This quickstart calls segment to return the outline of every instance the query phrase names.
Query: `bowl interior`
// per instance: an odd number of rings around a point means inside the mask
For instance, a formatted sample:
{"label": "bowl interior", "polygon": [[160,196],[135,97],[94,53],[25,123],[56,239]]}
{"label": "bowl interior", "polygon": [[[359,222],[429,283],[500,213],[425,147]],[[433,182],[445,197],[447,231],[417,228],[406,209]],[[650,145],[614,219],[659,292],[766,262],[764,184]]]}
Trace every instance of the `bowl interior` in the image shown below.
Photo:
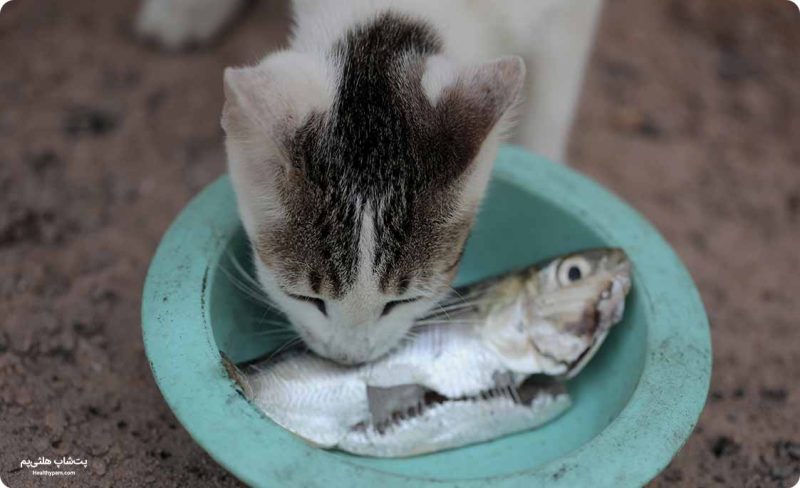
{"label": "bowl interior", "polygon": [[[447,480],[494,477],[530,470],[563,456],[586,443],[604,429],[622,410],[636,387],[644,366],[649,316],[642,290],[634,275],[634,285],[628,299],[624,320],[613,329],[603,347],[585,370],[567,385],[575,404],[568,412],[542,428],[474,446],[406,459],[374,459],[333,451],[322,454],[352,465],[429,480]],[[468,244],[457,280],[460,285],[551,257],[585,248],[618,245],[614,237],[588,222],[583,214],[527,190],[512,179],[496,175],[492,182]],[[246,270],[251,269],[251,256],[243,230],[239,230],[228,237],[217,265],[209,274],[210,293],[209,314],[214,338],[218,347],[236,361],[251,360],[276,350],[292,336],[280,325],[281,319],[250,296],[244,289],[255,286]]]}

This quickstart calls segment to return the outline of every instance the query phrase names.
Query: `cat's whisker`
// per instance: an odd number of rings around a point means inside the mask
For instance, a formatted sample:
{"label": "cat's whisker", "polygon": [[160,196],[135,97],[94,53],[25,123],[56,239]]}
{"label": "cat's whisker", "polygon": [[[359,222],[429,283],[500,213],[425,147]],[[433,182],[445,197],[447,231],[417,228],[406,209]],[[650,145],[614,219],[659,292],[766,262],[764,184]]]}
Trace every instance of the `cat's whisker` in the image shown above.
{"label": "cat's whisker", "polygon": [[267,359],[267,361],[275,357],[284,351],[303,341],[299,336],[294,338],[290,339],[271,353]]}
{"label": "cat's whisker", "polygon": [[433,316],[427,317],[423,319],[415,321],[415,325],[445,324],[449,324],[458,323],[463,324],[467,323],[472,324],[476,324],[480,323],[477,319],[467,316],[449,316],[439,315],[437,316]]}
{"label": "cat's whisker", "polygon": [[473,289],[471,289],[463,293],[451,287],[446,296],[439,302],[445,304],[450,303],[467,301],[486,292],[486,287],[480,287]]}
{"label": "cat's whisker", "polygon": [[479,306],[487,302],[487,300],[476,300],[474,301],[461,303],[444,306],[439,305],[440,310],[448,311],[452,311],[462,309]]}
{"label": "cat's whisker", "polygon": [[288,332],[296,332],[292,327],[286,327],[281,324],[259,323],[259,330],[278,330]]}
{"label": "cat's whisker", "polygon": [[222,271],[231,282],[233,284],[239,289],[254,297],[259,298],[259,300],[263,300],[260,296],[260,292],[256,290],[240,280],[232,271],[228,270],[225,266],[221,266]]}
{"label": "cat's whisker", "polygon": [[229,274],[229,272],[225,271],[234,286],[244,293],[249,298],[256,301],[259,305],[263,305],[272,309],[276,307],[262,291],[253,288]]}
{"label": "cat's whisker", "polygon": [[414,323],[423,323],[431,321],[458,322],[462,322],[466,321],[473,322],[477,322],[479,319],[477,315],[465,313],[453,314],[446,315],[441,313],[436,314],[432,314],[418,319]]}
{"label": "cat's whisker", "polygon": [[[449,319],[451,318],[448,313],[448,311],[444,309],[444,308],[437,304],[438,309]],[[436,315],[435,313],[434,317]]]}
{"label": "cat's whisker", "polygon": [[426,324],[415,326],[414,330],[415,338],[418,336],[423,335],[428,329],[432,328],[445,326],[446,327],[452,327],[456,328],[461,327],[473,327],[477,324],[464,323],[454,322],[445,322],[447,323],[435,324]]}
{"label": "cat's whisker", "polygon": [[456,289],[451,286],[449,286],[448,296],[440,303],[445,304],[453,302],[458,300],[465,301],[469,298],[477,295],[479,293],[475,290],[470,290],[465,294],[463,294]]}
{"label": "cat's whisker", "polygon": [[244,267],[233,252],[228,252],[227,257],[234,269],[235,273],[224,266],[220,267],[234,285],[259,304],[267,306],[274,310],[280,311],[277,306],[263,290],[260,284]]}
{"label": "cat's whisker", "polygon": [[257,304],[267,307],[275,311],[280,311],[268,298],[262,291],[253,289],[253,288],[240,280],[230,271],[226,269],[223,265],[221,268],[232,284],[244,294],[248,298],[252,300]]}
{"label": "cat's whisker", "polygon": [[266,299],[263,295],[248,288],[244,285],[240,284],[233,280],[230,282],[242,293],[244,297],[260,307],[265,309],[264,315],[277,313],[282,314],[282,311],[271,302]]}
{"label": "cat's whisker", "polygon": [[284,336],[289,337],[297,335],[294,331],[277,330],[267,330],[263,331],[259,331],[246,334],[248,336]]}
{"label": "cat's whisker", "polygon": [[289,324],[288,320],[282,310],[277,309],[273,308],[265,308],[263,312],[260,315],[255,321],[270,321],[275,322],[275,325],[282,326],[287,326],[291,327],[291,324]]}
{"label": "cat's whisker", "polygon": [[471,290],[463,294],[459,292],[455,295],[448,295],[439,303],[454,303],[465,302],[486,294],[486,290],[481,289],[479,290]]}
{"label": "cat's whisker", "polygon": [[482,303],[464,303],[464,304],[441,306],[440,305],[438,313],[446,312],[450,313],[461,312],[465,312],[470,310],[475,309],[482,305]]}
{"label": "cat's whisker", "polygon": [[466,295],[457,299],[453,299],[448,301],[440,302],[440,305],[447,306],[486,300],[485,293],[476,293],[474,294]]}
{"label": "cat's whisker", "polygon": [[259,319],[254,319],[252,323],[275,325],[287,329],[291,328],[291,324],[289,322],[281,320],[274,320],[266,318],[261,318]]}
{"label": "cat's whisker", "polygon": [[478,307],[481,304],[476,304],[465,304],[460,306],[444,307],[440,307],[429,314],[420,318],[421,319],[436,317],[446,316],[449,318],[455,316],[455,317],[467,315],[471,315],[474,309]]}
{"label": "cat's whisker", "polygon": [[247,283],[252,284],[254,289],[260,289],[260,286],[253,278],[244,268],[233,252],[228,251],[225,256],[232,266],[232,271],[235,271],[238,276],[236,277],[240,277],[243,283]]}
{"label": "cat's whisker", "polygon": [[239,272],[246,281],[254,285],[255,287],[260,289],[260,284],[250,273],[245,270],[243,266],[234,253],[230,252],[228,254],[229,258]]}

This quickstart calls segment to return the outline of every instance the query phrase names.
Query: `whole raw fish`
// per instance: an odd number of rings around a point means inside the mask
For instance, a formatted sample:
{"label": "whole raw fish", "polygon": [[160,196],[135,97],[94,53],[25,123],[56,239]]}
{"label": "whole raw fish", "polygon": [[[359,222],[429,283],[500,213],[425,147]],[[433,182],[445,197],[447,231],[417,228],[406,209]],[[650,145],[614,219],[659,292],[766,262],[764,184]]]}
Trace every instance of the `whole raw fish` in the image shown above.
{"label": "whole raw fish", "polygon": [[543,266],[535,266],[467,287],[440,308],[438,313],[419,320],[413,338],[379,360],[360,366],[343,366],[309,353],[291,353],[241,371],[232,365],[227,366],[247,397],[274,422],[315,445],[369,456],[394,457],[415,455],[469,444],[536,427],[556,417],[570,406],[570,400],[562,381],[577,374],[593,356],[611,328],[623,316],[625,297],[630,288],[630,264],[624,252],[618,249],[596,249],[551,260]]}

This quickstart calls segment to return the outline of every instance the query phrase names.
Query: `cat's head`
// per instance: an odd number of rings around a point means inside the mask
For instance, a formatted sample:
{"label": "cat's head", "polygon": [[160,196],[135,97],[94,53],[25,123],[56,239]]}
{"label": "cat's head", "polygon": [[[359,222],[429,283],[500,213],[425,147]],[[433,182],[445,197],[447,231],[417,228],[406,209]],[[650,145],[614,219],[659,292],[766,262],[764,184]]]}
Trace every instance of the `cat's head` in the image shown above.
{"label": "cat's head", "polygon": [[449,290],[481,198],[485,191],[499,139],[524,79],[524,66],[519,58],[509,57],[475,66],[460,66],[437,53],[436,40],[413,30],[413,26],[374,36],[368,32],[352,33],[325,56],[289,51],[272,54],[256,67],[225,70],[226,103],[223,116],[229,167],[243,223],[252,244],[257,275],[266,293],[282,308],[301,337],[316,353],[347,364],[370,360],[384,354],[406,336],[414,320],[431,309]]}

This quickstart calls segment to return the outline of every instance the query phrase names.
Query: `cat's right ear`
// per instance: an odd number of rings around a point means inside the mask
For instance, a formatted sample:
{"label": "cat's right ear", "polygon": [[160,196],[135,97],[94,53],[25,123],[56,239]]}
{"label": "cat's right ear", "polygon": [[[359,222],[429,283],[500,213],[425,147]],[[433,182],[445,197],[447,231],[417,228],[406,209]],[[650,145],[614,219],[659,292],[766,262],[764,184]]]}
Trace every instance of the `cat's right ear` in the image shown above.
{"label": "cat's right ear", "polygon": [[322,112],[329,108],[333,99],[333,82],[327,72],[325,63],[308,54],[291,51],[273,53],[257,66],[242,68],[226,68],[224,76],[225,106],[223,112],[222,125],[228,137],[239,139],[264,138],[260,141],[282,146],[308,115],[316,111]]}
{"label": "cat's right ear", "polygon": [[281,217],[283,205],[279,197],[288,182],[287,176],[292,168],[287,145],[305,119],[313,113],[328,111],[333,99],[333,83],[325,70],[325,64],[310,55],[289,51],[283,51],[271,55],[255,67],[226,69],[224,76],[225,103],[222,119],[222,126],[226,134],[225,141],[230,178],[236,191],[238,205],[244,226],[251,239],[257,238],[259,228]]}

